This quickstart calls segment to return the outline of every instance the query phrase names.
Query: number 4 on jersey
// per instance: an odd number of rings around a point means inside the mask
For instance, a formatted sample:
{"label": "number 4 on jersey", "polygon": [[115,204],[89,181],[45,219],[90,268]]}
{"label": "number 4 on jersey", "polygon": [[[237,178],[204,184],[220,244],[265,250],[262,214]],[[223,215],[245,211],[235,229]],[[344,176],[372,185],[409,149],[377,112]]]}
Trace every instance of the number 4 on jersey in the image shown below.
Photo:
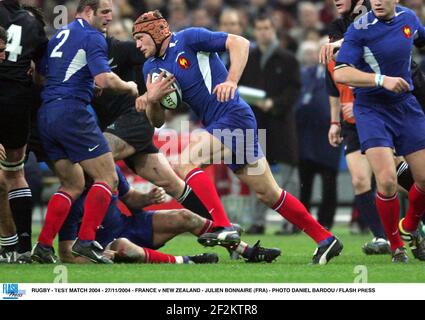
{"label": "number 4 on jersey", "polygon": [[22,30],[22,26],[11,24],[7,31],[8,35],[8,40],[6,50],[9,54],[8,57],[8,61],[15,62],[17,62],[18,56],[18,55],[22,54],[22,51],[23,47],[21,46]]}

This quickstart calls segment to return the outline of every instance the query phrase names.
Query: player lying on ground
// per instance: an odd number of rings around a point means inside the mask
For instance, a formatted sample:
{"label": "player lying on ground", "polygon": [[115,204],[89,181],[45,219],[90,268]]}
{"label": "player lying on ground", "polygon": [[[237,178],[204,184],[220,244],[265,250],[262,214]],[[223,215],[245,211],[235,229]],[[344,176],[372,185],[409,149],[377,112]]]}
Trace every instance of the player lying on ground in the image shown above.
{"label": "player lying on ground", "polygon": [[[147,195],[130,188],[129,184],[118,168],[117,171],[119,179],[119,198],[114,198],[103,221],[101,229],[97,232],[96,239],[106,250],[104,254],[108,255],[114,262],[141,263],[217,263],[218,257],[214,254],[205,254],[197,256],[190,256],[176,257],[155,251],[176,236],[187,232],[197,236],[207,232],[212,228],[214,222],[201,217],[187,209],[152,211],[144,211],[143,207],[153,204],[163,203],[166,194],[162,188],[155,188]],[[70,213],[59,234],[59,255],[62,262],[69,263],[88,263],[87,259],[73,256],[71,250],[72,245],[77,236],[79,226],[83,213],[83,205],[87,192],[73,205]],[[248,262],[271,262],[278,258],[282,252],[278,249],[268,249],[260,247],[258,242],[252,247],[242,241],[237,247],[233,248]]]}
{"label": "player lying on ground", "polygon": [[[189,146],[181,153],[181,162],[174,167],[176,171],[195,192],[206,195],[206,206],[220,228],[199,238],[200,242],[205,245],[215,245],[223,241],[231,240],[236,235],[221,203],[214,184],[200,168],[210,165],[214,159],[234,159],[229,166],[241,180],[253,190],[261,201],[309,235],[318,245],[312,261],[316,264],[326,264],[333,258],[339,255],[342,250],[342,243],[315,220],[300,202],[288,192],[280,188],[273,177],[268,163],[259,146],[257,124],[251,108],[238,95],[237,84],[245,67],[249,51],[249,42],[241,37],[199,28],[191,28],[174,34],[170,32],[168,24],[159,11],[145,13],[139,17],[134,25],[133,35],[140,50],[148,60],[144,65],[144,74],[148,93],[137,99],[136,104],[139,111],[146,111],[149,119],[157,127],[164,123],[164,110],[159,103],[167,94],[152,91],[151,85],[152,73],[162,68],[175,76],[168,77],[166,81],[175,77],[182,91],[182,99],[187,102],[201,120],[206,130],[191,136]],[[229,73],[219,58],[217,52],[229,50],[231,63]],[[199,157],[199,151],[209,147],[210,152],[205,152]],[[233,140],[244,142],[236,146]]]}
{"label": "player lying on ground", "polygon": [[[406,263],[408,259],[400,233],[408,242],[416,259],[425,260],[425,242],[417,229],[425,210],[425,117],[424,113],[416,98],[412,94],[413,86],[411,72],[411,57],[414,41],[425,41],[425,29],[414,12],[408,8],[397,6],[398,0],[371,0],[373,11],[368,13],[360,26],[356,21],[345,35],[344,42],[338,55],[335,70],[335,81],[354,87],[356,95],[354,110],[362,150],[366,155],[376,177],[378,193],[376,199],[377,207],[393,253],[393,262]],[[393,148],[399,156],[404,156],[412,172],[415,182],[409,193],[409,207],[405,218],[399,223],[400,206],[397,191],[397,176],[395,163],[393,157]]]}

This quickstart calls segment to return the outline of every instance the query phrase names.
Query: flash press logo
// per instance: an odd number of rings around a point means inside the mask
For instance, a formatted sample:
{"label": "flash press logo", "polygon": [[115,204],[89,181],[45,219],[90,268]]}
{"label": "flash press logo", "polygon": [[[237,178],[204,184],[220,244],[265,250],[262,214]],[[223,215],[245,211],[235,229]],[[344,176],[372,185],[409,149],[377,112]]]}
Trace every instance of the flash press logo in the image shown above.
{"label": "flash press logo", "polygon": [[23,297],[26,293],[26,290],[19,290],[19,284],[3,284],[2,287],[3,296],[3,300],[18,300],[18,299]]}

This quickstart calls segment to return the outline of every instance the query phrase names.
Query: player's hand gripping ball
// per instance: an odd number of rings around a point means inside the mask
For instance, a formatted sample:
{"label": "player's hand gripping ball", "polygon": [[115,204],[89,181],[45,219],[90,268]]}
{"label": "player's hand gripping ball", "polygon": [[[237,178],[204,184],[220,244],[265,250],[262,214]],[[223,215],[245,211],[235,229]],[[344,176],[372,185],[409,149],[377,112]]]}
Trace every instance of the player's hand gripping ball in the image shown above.
{"label": "player's hand gripping ball", "polygon": [[[182,101],[182,93],[181,88],[176,79],[171,85],[171,86],[174,90],[174,91],[166,95],[161,99],[160,104],[163,108],[168,109],[174,110],[176,109],[181,105]],[[165,72],[165,75],[162,81],[164,81],[166,78],[171,76],[171,73],[166,70],[161,68],[157,68],[150,71],[153,83],[157,81],[159,77],[162,72]]]}

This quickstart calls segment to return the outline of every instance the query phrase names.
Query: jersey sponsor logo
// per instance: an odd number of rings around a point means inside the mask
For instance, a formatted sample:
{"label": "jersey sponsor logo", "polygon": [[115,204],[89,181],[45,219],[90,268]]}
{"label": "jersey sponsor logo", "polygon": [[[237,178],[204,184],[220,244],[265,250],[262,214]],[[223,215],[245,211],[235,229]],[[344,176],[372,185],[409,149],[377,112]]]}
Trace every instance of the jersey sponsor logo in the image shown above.
{"label": "jersey sponsor logo", "polygon": [[175,47],[178,42],[178,41],[177,39],[174,43],[170,43],[170,48]]}
{"label": "jersey sponsor logo", "polygon": [[180,56],[178,60],[178,63],[181,68],[186,70],[187,69],[190,67],[190,63],[187,59],[186,57],[182,56]]}
{"label": "jersey sponsor logo", "polygon": [[408,26],[404,26],[403,28],[403,32],[406,38],[411,38],[412,34],[412,31],[410,27]]}
{"label": "jersey sponsor logo", "polygon": [[95,147],[91,148],[88,149],[89,152],[91,152],[97,149],[100,145],[96,145]]}
{"label": "jersey sponsor logo", "polygon": [[118,67],[117,63],[116,65],[112,65],[114,60],[114,57],[112,57],[109,61],[108,59],[108,64],[109,64],[111,69],[114,69]]}

